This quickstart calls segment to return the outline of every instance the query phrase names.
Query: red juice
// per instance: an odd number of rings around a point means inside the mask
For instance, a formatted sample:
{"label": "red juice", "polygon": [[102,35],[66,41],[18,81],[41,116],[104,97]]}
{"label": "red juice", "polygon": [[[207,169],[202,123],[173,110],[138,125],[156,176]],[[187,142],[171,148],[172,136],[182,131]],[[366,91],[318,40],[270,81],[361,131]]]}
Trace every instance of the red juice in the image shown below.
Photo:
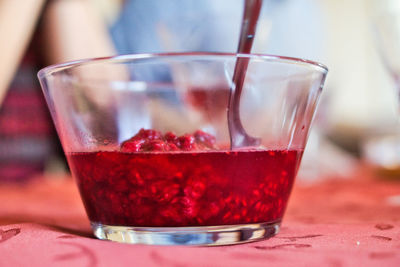
{"label": "red juice", "polygon": [[197,151],[139,152],[107,151],[72,153],[66,153],[69,163],[78,185],[90,222],[116,226],[171,227],[227,225],[272,222],[280,221],[283,215],[302,153],[302,150],[242,150],[238,151]]}

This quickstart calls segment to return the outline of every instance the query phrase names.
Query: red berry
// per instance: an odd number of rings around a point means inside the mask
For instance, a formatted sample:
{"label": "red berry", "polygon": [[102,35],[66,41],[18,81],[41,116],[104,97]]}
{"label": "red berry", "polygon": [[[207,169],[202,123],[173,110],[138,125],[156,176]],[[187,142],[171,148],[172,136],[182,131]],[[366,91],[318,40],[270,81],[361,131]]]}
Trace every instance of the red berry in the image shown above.
{"label": "red berry", "polygon": [[162,134],[158,131],[150,129],[146,129],[148,130],[142,128],[132,139],[139,140],[139,139],[144,140],[155,140],[160,139],[162,138]]}
{"label": "red berry", "polygon": [[179,137],[178,140],[178,145],[182,150],[187,151],[191,151],[196,150],[196,146],[195,139],[192,135],[186,134],[184,135]]}
{"label": "red berry", "polygon": [[168,143],[169,151],[178,151],[179,149],[177,145],[173,143]]}
{"label": "red berry", "polygon": [[142,148],[141,151],[149,151],[147,152],[156,151],[168,151],[169,149],[168,145],[163,141],[161,140],[149,140],[145,142],[141,147]]}
{"label": "red berry", "polygon": [[187,134],[178,137],[172,132],[168,132],[163,135],[158,131],[149,129],[144,129],[142,128],[137,134],[128,140],[124,142],[121,146],[121,151],[128,152],[136,152],[143,151],[147,152],[156,151],[194,151],[199,150],[214,149],[216,141],[214,136],[200,130],[196,131],[193,135]]}
{"label": "red berry", "polygon": [[124,152],[139,152],[141,150],[141,146],[143,142],[141,141],[131,140],[131,139],[122,143],[121,147],[121,151]]}
{"label": "red berry", "polygon": [[168,132],[164,135],[164,139],[168,142],[175,142],[177,138],[177,136],[172,132]]}

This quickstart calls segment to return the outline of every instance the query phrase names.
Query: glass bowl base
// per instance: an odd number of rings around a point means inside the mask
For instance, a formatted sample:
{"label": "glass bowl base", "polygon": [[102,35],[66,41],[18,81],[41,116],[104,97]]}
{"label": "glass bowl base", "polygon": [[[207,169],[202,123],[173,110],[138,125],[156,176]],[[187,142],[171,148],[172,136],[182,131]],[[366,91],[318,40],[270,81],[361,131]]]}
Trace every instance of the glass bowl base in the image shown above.
{"label": "glass bowl base", "polygon": [[123,243],[155,245],[183,245],[206,246],[230,245],[263,240],[271,237],[279,232],[280,226],[280,220],[279,222],[248,224],[217,226],[185,227],[139,227],[117,226],[106,225],[97,223],[91,223],[94,234],[99,239],[115,241]]}

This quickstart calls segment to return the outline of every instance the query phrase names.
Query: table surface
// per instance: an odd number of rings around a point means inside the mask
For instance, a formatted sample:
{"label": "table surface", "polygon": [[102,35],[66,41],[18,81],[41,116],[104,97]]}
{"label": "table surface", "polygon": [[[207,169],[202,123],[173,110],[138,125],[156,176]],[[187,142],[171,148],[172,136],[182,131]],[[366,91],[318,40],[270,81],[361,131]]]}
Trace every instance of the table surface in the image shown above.
{"label": "table surface", "polygon": [[386,266],[400,266],[400,182],[379,179],[363,167],[353,175],[345,179],[330,179],[307,186],[297,182],[293,191],[280,233],[276,236],[264,241],[232,246],[210,247],[167,247],[123,244],[95,239],[92,235],[90,227],[73,180],[69,176],[38,177],[26,185],[0,185],[0,266],[144,266],[296,266]]}

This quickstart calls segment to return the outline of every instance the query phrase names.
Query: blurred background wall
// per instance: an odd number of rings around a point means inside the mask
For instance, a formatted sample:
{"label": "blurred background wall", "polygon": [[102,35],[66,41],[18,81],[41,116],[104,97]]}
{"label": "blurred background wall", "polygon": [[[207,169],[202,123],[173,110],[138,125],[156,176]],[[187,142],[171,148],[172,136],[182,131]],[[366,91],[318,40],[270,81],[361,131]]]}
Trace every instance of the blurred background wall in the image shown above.
{"label": "blurred background wall", "polygon": [[331,129],[342,134],[364,135],[378,131],[390,131],[397,123],[397,96],[394,84],[383,65],[377,49],[372,29],[372,20],[369,8],[371,1],[359,0],[346,1],[342,0],[320,0],[323,14],[326,20],[326,43],[327,47],[326,62],[330,69],[329,77],[327,83],[328,105],[328,112]]}

